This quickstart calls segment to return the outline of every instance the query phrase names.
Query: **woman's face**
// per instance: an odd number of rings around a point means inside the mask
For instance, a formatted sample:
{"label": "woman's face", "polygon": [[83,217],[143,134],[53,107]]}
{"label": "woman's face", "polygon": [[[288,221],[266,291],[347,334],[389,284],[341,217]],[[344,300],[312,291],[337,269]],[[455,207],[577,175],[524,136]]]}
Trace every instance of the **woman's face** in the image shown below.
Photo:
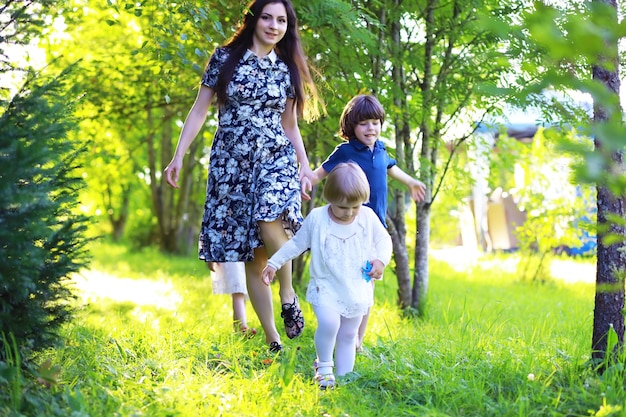
{"label": "woman's face", "polygon": [[258,47],[269,50],[281,40],[285,34],[288,26],[287,15],[285,6],[280,2],[268,4],[264,7],[257,21],[253,38],[253,44]]}

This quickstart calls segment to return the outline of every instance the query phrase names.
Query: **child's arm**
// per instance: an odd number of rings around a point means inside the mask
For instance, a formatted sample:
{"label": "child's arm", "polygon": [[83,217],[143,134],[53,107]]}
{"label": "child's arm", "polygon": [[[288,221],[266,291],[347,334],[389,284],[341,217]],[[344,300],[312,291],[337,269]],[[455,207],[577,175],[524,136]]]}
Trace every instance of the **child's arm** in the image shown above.
{"label": "child's arm", "polygon": [[307,245],[303,245],[302,239],[297,239],[299,234],[301,238],[305,233],[301,233],[302,229],[300,229],[293,238],[287,241],[268,261],[262,272],[261,279],[268,287],[273,280],[276,272],[279,269],[287,262],[302,254],[308,248]]}
{"label": "child's arm", "polygon": [[369,277],[374,280],[382,280],[385,267],[385,265],[381,260],[377,259],[374,259],[370,261],[371,269],[368,273]]}
{"label": "child's arm", "polygon": [[424,200],[426,191],[425,185],[420,181],[410,176],[403,171],[396,165],[395,165],[387,170],[390,177],[399,181],[406,185],[408,187],[412,197],[416,202],[420,202]]}
{"label": "child's arm", "polygon": [[262,272],[262,280],[265,285],[269,285],[273,280],[276,272],[276,270],[273,266],[266,265]]}
{"label": "child's arm", "polygon": [[261,278],[262,282],[269,286],[273,280],[276,272],[279,269],[287,262],[298,256],[310,248],[311,234],[311,215],[309,214],[304,220],[300,228],[296,234],[279,248],[268,261],[262,272]]}
{"label": "child's arm", "polygon": [[328,174],[325,169],[321,166],[319,167],[313,171],[313,183],[312,185],[314,186],[320,183]]}
{"label": "child's arm", "polygon": [[392,256],[393,248],[392,240],[386,228],[382,224],[375,213],[371,209],[367,210],[365,206],[364,208],[360,209],[369,216],[372,229],[372,240],[374,252],[373,255],[373,259],[369,260],[372,268],[368,274],[372,279],[377,280],[382,279],[385,267],[390,261]]}

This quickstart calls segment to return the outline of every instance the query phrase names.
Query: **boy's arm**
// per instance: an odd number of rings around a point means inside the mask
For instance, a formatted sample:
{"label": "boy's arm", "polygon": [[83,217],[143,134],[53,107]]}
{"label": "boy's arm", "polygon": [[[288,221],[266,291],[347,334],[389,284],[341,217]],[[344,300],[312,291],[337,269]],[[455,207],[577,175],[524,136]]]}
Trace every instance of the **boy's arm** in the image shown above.
{"label": "boy's arm", "polygon": [[426,188],[424,184],[420,181],[410,176],[399,168],[396,164],[387,170],[390,177],[399,181],[406,185],[408,187],[412,197],[416,202],[420,202],[424,200],[426,192]]}
{"label": "boy's arm", "polygon": [[322,167],[324,166],[319,167],[313,171],[313,184],[314,186],[320,183],[328,174],[328,172]]}

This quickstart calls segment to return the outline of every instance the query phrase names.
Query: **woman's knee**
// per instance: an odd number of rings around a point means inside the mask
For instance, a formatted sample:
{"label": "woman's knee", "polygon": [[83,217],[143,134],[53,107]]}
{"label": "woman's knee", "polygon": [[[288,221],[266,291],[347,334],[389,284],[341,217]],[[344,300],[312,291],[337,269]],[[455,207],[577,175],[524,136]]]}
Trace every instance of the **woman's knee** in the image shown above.
{"label": "woman's knee", "polygon": [[284,244],[288,239],[287,234],[282,225],[282,221],[276,220],[272,222],[259,222],[259,227],[261,235],[270,256]]}

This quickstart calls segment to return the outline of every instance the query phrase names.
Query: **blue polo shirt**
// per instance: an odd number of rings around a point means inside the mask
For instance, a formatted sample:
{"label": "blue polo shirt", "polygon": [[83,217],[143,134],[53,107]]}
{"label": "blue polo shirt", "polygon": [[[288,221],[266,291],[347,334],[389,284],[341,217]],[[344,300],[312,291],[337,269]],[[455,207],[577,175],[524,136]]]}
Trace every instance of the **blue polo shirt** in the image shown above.
{"label": "blue polo shirt", "polygon": [[381,140],[376,141],[373,152],[365,145],[355,138],[351,138],[348,142],[340,143],[321,166],[328,174],[337,164],[352,161],[359,165],[366,175],[370,186],[370,200],[365,205],[373,209],[386,228],[387,194],[388,187],[387,182],[387,170],[391,168],[397,164],[396,160],[390,157],[387,152],[384,144]]}

